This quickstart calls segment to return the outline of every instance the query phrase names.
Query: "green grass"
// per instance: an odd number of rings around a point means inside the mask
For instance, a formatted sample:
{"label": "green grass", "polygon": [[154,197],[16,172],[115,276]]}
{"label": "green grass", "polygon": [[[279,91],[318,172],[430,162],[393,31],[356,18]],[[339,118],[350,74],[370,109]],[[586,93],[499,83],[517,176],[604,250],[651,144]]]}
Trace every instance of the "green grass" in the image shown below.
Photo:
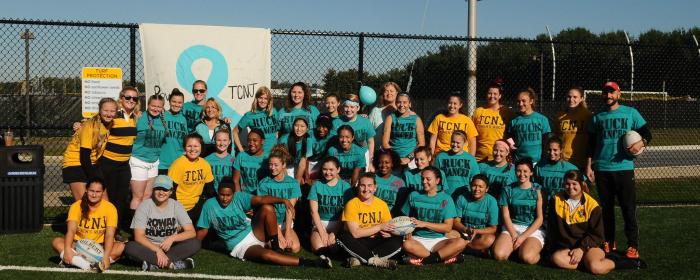
{"label": "green grass", "polygon": [[[547,267],[543,265],[529,266],[510,261],[503,264],[490,259],[485,259],[468,256],[463,264],[449,266],[437,265],[419,268],[401,266],[397,271],[392,271],[363,267],[349,269],[340,267],[341,262],[334,262],[335,269],[328,270],[309,268],[289,268],[239,261],[225,255],[202,249],[195,257],[196,269],[182,273],[200,273],[226,275],[238,275],[293,278],[335,279],[456,279],[486,276],[490,279],[634,279],[686,279],[697,278],[697,251],[693,245],[700,230],[700,221],[695,217],[700,209],[696,207],[682,207],[680,208],[640,208],[638,214],[641,231],[641,254],[649,265],[649,269],[638,271],[615,271],[604,277],[596,277],[581,271],[568,271]],[[62,234],[45,228],[42,232],[32,234],[0,235],[0,265],[10,265],[56,267],[55,256],[49,245],[51,239]],[[89,274],[0,271],[0,279],[92,279],[96,275]],[[111,269],[137,271],[137,267],[117,263]],[[618,225],[619,244],[622,248],[625,240]],[[123,276],[101,275],[106,279],[127,279]],[[302,250],[302,256],[312,256],[307,252]]]}
{"label": "green grass", "polygon": [[684,145],[700,145],[700,129],[692,128],[651,128],[653,138],[652,138],[651,146],[661,146]]}

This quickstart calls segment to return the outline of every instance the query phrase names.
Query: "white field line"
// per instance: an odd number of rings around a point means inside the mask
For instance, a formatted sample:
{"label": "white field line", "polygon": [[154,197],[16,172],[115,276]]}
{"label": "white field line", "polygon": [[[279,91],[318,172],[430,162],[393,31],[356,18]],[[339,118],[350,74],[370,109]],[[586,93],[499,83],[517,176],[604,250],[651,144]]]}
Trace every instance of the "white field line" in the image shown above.
{"label": "white field line", "polygon": [[[116,275],[139,276],[161,277],[172,278],[206,279],[227,280],[278,280],[286,278],[255,277],[249,276],[238,276],[216,275],[193,273],[195,274],[181,273],[155,272],[132,271],[118,270],[108,270],[103,273],[105,274]],[[43,272],[53,272],[76,273],[95,273],[75,268],[38,267],[28,266],[4,266],[0,265],[0,271],[5,270],[30,271]]]}

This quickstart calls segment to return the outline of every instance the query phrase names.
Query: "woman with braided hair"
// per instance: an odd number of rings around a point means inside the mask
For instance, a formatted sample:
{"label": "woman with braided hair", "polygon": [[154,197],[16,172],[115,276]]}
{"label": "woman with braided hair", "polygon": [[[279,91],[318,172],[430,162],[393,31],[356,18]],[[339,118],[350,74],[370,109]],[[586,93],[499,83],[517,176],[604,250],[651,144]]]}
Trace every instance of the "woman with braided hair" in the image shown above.
{"label": "woman with braided hair", "polygon": [[129,163],[131,171],[131,179],[130,184],[132,195],[130,206],[131,211],[134,211],[142,201],[150,198],[155,177],[158,175],[159,159],[161,148],[165,142],[166,136],[168,133],[167,127],[163,113],[164,99],[163,95],[153,95],[148,98],[146,113],[137,122],[136,126],[137,134],[134,142],[132,154]]}

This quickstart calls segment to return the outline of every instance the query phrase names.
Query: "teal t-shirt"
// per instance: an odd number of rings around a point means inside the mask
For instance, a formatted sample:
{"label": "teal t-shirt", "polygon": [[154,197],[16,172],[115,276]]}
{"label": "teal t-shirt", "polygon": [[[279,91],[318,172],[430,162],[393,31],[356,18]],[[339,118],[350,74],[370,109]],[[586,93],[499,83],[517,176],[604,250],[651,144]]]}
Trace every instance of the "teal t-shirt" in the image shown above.
{"label": "teal t-shirt", "polygon": [[202,116],[203,106],[198,104],[197,104],[195,100],[190,101],[185,103],[181,111],[187,121],[187,132],[188,134],[195,131],[195,127],[202,121]]}
{"label": "teal t-shirt", "polygon": [[340,163],[341,167],[340,173],[341,179],[348,181],[351,180],[354,168],[358,168],[362,171],[365,169],[367,164],[365,158],[366,149],[359,146],[355,144],[352,144],[350,151],[344,151],[340,148],[336,146],[333,146],[328,149],[328,156],[333,156],[337,157]]}
{"label": "teal t-shirt", "polygon": [[334,137],[329,134],[324,138],[322,138],[314,137],[313,149],[313,153],[311,157],[310,158],[311,161],[319,161],[325,158],[327,154],[328,149],[330,146]]}
{"label": "teal t-shirt", "polygon": [[471,190],[470,183],[471,178],[480,173],[476,158],[467,152],[463,152],[460,154],[456,154],[451,151],[446,152],[442,152],[437,155],[434,161],[434,166],[440,170],[445,172],[446,178],[446,187],[443,191],[449,195],[450,195],[458,189],[464,187],[469,191]]}
{"label": "teal t-shirt", "polygon": [[241,190],[252,194],[256,194],[258,189],[260,179],[266,175],[267,166],[263,164],[265,159],[263,155],[259,156],[250,155],[248,152],[240,152],[235,158],[232,167],[240,172],[240,182]]}
{"label": "teal t-shirt", "polygon": [[146,111],[139,120],[136,125],[137,133],[132,150],[132,156],[137,158],[143,161],[151,163],[155,162],[159,159],[161,148],[165,141],[165,134],[164,117],[157,116],[153,117],[148,113]]}
{"label": "teal t-shirt", "polygon": [[513,136],[517,149],[512,153],[515,161],[527,158],[531,159],[535,163],[539,162],[542,153],[543,135],[551,132],[549,121],[545,116],[537,112],[534,112],[529,115],[519,115],[510,121],[507,134]]}
{"label": "teal t-shirt", "polygon": [[[425,222],[436,223],[443,223],[447,219],[458,217],[454,203],[451,197],[443,192],[439,192],[433,196],[429,196],[423,192],[412,192],[402,208],[403,214]],[[417,228],[413,233],[413,235],[427,238],[437,238],[444,237],[443,233],[433,231],[426,228]]]}
{"label": "teal t-shirt", "polygon": [[536,216],[536,212],[538,195],[537,195],[541,188],[541,186],[537,183],[532,182],[532,187],[527,189],[520,189],[518,181],[503,188],[499,200],[499,206],[508,206],[510,217],[513,224],[529,227],[533,222]]}
{"label": "teal t-shirt", "polygon": [[496,199],[488,193],[480,200],[476,200],[469,194],[461,195],[457,198],[456,205],[456,209],[457,213],[460,218],[463,225],[477,229],[481,229],[490,226],[495,226],[499,224],[499,210]]}
{"label": "teal t-shirt", "polygon": [[159,169],[169,169],[171,163],[184,154],[183,142],[186,135],[188,134],[187,121],[182,113],[178,113],[173,115],[170,111],[166,111],[164,114],[167,130],[165,141],[161,148],[159,158]]}
{"label": "teal t-shirt", "polygon": [[418,116],[414,114],[402,117],[397,115],[398,111],[388,116],[392,119],[391,128],[391,132],[389,140],[389,143],[394,151],[397,152],[400,157],[405,158],[417,147],[417,137],[416,124]]}
{"label": "teal t-shirt", "polygon": [[218,188],[222,178],[227,176],[231,176],[235,159],[232,155],[229,154],[222,158],[217,155],[217,153],[213,153],[204,158],[209,162],[212,172],[214,176],[214,188],[218,193]]}
{"label": "teal t-shirt", "polygon": [[344,125],[348,125],[353,128],[354,132],[354,143],[362,147],[367,147],[368,143],[368,139],[373,138],[376,134],[376,132],[370,121],[367,118],[357,115],[355,120],[353,121],[346,120],[344,116],[338,118],[333,121],[333,128],[332,134],[337,136],[337,129]]}
{"label": "teal t-shirt", "polygon": [[329,186],[327,183],[317,180],[312,185],[307,197],[309,201],[317,201],[320,219],[324,221],[339,221],[346,203],[355,196],[350,184],[342,180],[338,180],[336,186]]}
{"label": "teal t-shirt", "polygon": [[594,153],[592,158],[593,162],[593,168],[598,171],[613,171],[634,170],[633,157],[627,153],[622,140],[627,132],[631,130],[637,130],[647,123],[636,109],[628,106],[620,105],[616,110],[599,112],[593,116],[592,121],[588,123],[587,129],[589,133],[594,133],[596,144]]}
{"label": "teal t-shirt", "polygon": [[200,228],[212,229],[216,232],[217,236],[225,242],[228,250],[232,250],[239,243],[252,231],[251,222],[244,213],[252,209],[251,200],[253,195],[243,192],[234,193],[232,200],[228,206],[222,208],[216,198],[211,198],[206,201],[202,207],[201,214],[196,226]]}
{"label": "teal t-shirt", "polygon": [[[299,182],[295,179],[287,175],[286,175],[280,183],[271,177],[266,177],[259,182],[258,195],[267,195],[287,199],[297,199],[302,196]],[[283,204],[276,204],[274,205],[276,212],[278,225],[282,225],[285,221],[286,213],[286,206]]]}
{"label": "teal t-shirt", "polygon": [[[296,153],[293,156],[293,166],[297,168],[299,164],[302,157],[310,158],[313,154],[314,138],[309,136],[306,140],[307,142],[305,151],[302,151],[304,147],[303,146],[303,141],[297,141],[295,144]],[[288,145],[289,135],[285,135],[279,138],[279,143],[286,146]],[[290,156],[292,153],[291,149],[288,149]]]}
{"label": "teal t-shirt", "polygon": [[[403,179],[406,185],[406,187],[412,191],[423,191],[421,174],[421,170],[417,168],[413,169],[406,169],[403,175]],[[438,186],[438,191],[442,191],[446,188],[445,184],[446,180],[446,176],[444,171],[440,170],[441,176],[441,182]]]}
{"label": "teal t-shirt", "polygon": [[508,162],[506,165],[499,167],[493,162],[483,162],[479,164],[480,173],[488,177],[489,183],[489,189],[488,193],[494,197],[499,199],[503,187],[511,184],[517,181],[515,170],[516,169],[514,165]]}
{"label": "teal t-shirt", "polygon": [[376,189],[375,196],[387,203],[389,209],[393,209],[395,205],[398,193],[402,189],[406,187],[404,180],[392,174],[389,178],[386,179],[378,175],[375,176],[376,184],[377,188]]}
{"label": "teal t-shirt", "polygon": [[266,112],[262,110],[258,110],[255,112],[249,111],[244,114],[237,124],[241,133],[246,132],[248,128],[259,128],[264,134],[265,139],[263,145],[263,151],[267,154],[277,142],[277,132],[278,128],[277,115],[277,110],[273,109],[271,116]]}
{"label": "teal t-shirt", "polygon": [[306,118],[308,122],[309,127],[309,131],[313,131],[315,126],[315,122],[318,117],[320,113],[316,107],[310,104],[308,110],[301,108],[292,108],[289,112],[285,109],[281,109],[277,112],[277,116],[279,132],[279,136],[281,137],[291,133],[293,133],[293,122],[297,117],[302,116]]}
{"label": "teal t-shirt", "polygon": [[555,162],[548,161],[542,161],[536,165],[533,177],[534,182],[540,184],[542,188],[542,196],[544,201],[548,201],[558,192],[564,189],[563,182],[564,184],[564,174],[571,170],[579,170],[576,166],[564,160]]}

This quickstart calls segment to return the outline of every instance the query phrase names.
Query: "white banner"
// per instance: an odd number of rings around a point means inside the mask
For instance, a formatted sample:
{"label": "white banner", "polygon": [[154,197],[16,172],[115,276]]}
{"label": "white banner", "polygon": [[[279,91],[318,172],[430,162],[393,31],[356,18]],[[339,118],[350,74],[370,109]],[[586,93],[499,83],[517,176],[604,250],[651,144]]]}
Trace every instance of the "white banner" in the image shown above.
{"label": "white banner", "polygon": [[146,96],[158,93],[168,95],[173,88],[179,88],[185,95],[186,102],[194,98],[191,92],[193,81],[202,80],[207,81],[208,89],[207,98],[214,97],[223,108],[223,116],[232,118],[232,126],[237,123],[244,113],[250,110],[256,90],[261,86],[270,87],[271,73],[271,34],[270,29],[208,26],[173,25],[163,24],[140,24],[139,29],[144,63],[146,84]]}

